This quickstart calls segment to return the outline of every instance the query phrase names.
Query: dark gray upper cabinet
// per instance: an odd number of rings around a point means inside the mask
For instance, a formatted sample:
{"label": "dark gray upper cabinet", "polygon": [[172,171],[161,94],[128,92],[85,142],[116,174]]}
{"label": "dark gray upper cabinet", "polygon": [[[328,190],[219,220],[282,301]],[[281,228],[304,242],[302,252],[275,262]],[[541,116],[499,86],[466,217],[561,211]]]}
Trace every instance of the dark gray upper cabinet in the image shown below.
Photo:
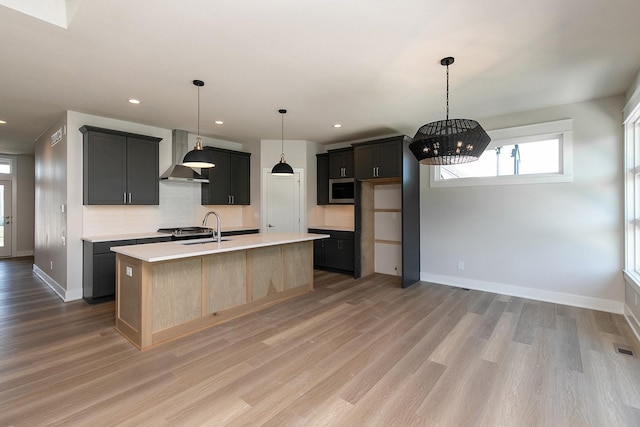
{"label": "dark gray upper cabinet", "polygon": [[210,147],[203,147],[212,153],[214,163],[215,167],[207,169],[202,169],[202,175],[209,179],[209,183],[201,185],[201,205],[250,205],[250,153],[240,152]]}
{"label": "dark gray upper cabinet", "polygon": [[163,139],[154,137],[88,126],[84,126],[79,129],[83,134],[83,205],[159,205],[159,200],[159,142]]}
{"label": "dark gray upper cabinet", "polygon": [[332,150],[328,151],[329,157],[329,179],[348,178],[354,178],[354,152],[352,147],[348,148]]}
{"label": "dark gray upper cabinet", "polygon": [[322,154],[317,154],[317,205],[329,205],[329,153],[324,153]]}
{"label": "dark gray upper cabinet", "polygon": [[381,178],[397,178],[401,177],[402,173],[403,141],[410,138],[404,136],[400,136],[354,144],[355,179],[362,180]]}

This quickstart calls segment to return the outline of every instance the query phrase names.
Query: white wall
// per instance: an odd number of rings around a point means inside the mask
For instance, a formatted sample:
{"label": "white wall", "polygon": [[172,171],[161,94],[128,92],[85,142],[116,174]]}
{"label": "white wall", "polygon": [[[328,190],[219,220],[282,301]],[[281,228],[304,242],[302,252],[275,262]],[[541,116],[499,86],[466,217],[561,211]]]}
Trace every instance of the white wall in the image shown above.
{"label": "white wall", "polygon": [[[445,188],[428,188],[429,171],[427,166],[421,166],[421,280],[442,283],[607,310],[621,313],[624,299],[623,265],[622,164],[623,140],[621,123],[624,98],[620,96],[479,120],[485,129],[490,130],[569,118],[573,118],[573,183]],[[457,270],[458,261],[464,262],[464,270]]]}

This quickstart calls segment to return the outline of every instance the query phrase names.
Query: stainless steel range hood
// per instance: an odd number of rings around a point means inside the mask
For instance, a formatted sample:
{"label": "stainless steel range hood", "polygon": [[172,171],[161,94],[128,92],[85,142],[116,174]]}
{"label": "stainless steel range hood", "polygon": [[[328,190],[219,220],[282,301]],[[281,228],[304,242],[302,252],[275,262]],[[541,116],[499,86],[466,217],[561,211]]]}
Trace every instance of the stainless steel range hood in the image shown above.
{"label": "stainless steel range hood", "polygon": [[183,130],[174,129],[172,132],[172,160],[173,164],[160,176],[160,180],[164,180],[172,182],[201,183],[207,183],[210,181],[205,178],[194,170],[180,164],[185,154],[188,150],[188,132]]}

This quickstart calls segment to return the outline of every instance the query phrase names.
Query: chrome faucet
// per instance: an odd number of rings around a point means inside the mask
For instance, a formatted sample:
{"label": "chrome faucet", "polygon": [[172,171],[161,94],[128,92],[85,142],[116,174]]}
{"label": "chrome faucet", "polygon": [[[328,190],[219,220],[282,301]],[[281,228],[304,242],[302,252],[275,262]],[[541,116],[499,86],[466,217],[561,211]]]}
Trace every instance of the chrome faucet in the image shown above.
{"label": "chrome faucet", "polygon": [[216,238],[218,243],[221,243],[221,222],[220,217],[218,213],[214,211],[211,211],[207,212],[202,222],[202,227],[206,227],[207,220],[210,214],[211,215],[212,214],[216,216],[217,222],[217,227],[215,232],[214,233],[214,238]]}

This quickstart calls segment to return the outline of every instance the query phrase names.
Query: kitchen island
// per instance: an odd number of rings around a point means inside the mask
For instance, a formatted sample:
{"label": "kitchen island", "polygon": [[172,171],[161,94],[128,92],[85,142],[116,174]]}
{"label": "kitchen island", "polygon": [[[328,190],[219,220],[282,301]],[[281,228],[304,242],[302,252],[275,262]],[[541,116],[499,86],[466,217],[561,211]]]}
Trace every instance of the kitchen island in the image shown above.
{"label": "kitchen island", "polygon": [[117,253],[116,270],[116,329],[140,350],[229,320],[313,290],[313,240],[328,238],[329,235],[288,233],[269,233],[225,238],[219,243],[212,239],[164,242],[111,248]]}

